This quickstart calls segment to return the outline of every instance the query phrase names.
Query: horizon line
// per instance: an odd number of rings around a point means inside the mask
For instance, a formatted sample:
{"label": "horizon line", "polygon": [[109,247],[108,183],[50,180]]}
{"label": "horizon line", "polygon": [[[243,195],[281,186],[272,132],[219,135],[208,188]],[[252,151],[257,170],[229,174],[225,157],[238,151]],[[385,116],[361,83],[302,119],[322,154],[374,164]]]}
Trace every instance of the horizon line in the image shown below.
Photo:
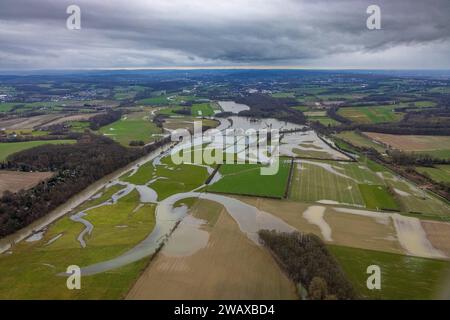
{"label": "horizon line", "polygon": [[91,67],[71,68],[52,68],[48,69],[44,68],[14,69],[0,69],[0,72],[18,72],[53,71],[118,71],[122,70],[127,71],[152,70],[232,70],[351,70],[355,71],[359,70],[370,71],[450,71],[450,68],[374,68],[348,67],[321,67],[299,66],[297,65],[293,66],[285,65],[277,66],[271,65],[249,66],[229,65],[231,66],[160,66],[138,67],[103,67],[95,68]]}

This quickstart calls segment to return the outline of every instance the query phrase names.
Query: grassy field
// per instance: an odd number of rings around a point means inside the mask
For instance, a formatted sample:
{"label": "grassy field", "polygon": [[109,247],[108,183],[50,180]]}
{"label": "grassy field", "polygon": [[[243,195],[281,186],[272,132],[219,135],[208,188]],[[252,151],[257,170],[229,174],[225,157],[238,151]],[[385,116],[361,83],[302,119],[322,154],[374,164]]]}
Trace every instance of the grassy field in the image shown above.
{"label": "grassy field", "polygon": [[[399,210],[406,213],[420,213],[422,217],[435,217],[439,219],[443,217],[450,218],[450,208],[444,202],[391,173],[385,168],[373,162],[363,160],[358,163],[342,163],[327,161],[307,161],[301,160],[296,165],[290,187],[289,198],[296,201],[313,202],[324,200],[329,200],[339,203],[358,206],[365,206],[372,209],[378,209]],[[388,191],[387,187],[392,188],[393,192]]]}
{"label": "grassy field", "polygon": [[167,98],[167,96],[163,95],[160,96],[143,99],[136,101],[137,104],[150,105],[160,106],[169,104],[170,101]]}
{"label": "grassy field", "polygon": [[89,129],[90,123],[86,121],[85,121],[73,121],[69,122],[70,126],[70,130],[74,132],[84,132],[88,127]]}
{"label": "grassy field", "polygon": [[125,176],[120,179],[130,182],[134,184],[143,185],[148,184],[153,179],[157,177],[163,177],[149,185],[152,188],[157,192],[159,201],[164,199],[173,194],[190,191],[204,184],[208,176],[207,168],[188,164],[174,165],[169,155],[161,160],[162,165],[154,166],[151,161],[141,166],[135,174],[130,176]]}
{"label": "grassy field", "polygon": [[125,146],[129,146],[130,141],[144,141],[144,143],[148,143],[155,140],[154,134],[160,134],[163,132],[157,126],[142,113],[137,113],[141,116],[138,117],[125,115],[122,119],[101,128],[98,130],[103,134]]}
{"label": "grassy field", "polygon": [[381,106],[359,107],[347,107],[338,109],[338,114],[352,121],[358,123],[372,123],[395,122],[401,120],[404,114],[396,113],[395,114],[394,109],[399,106],[391,105],[385,105]]}
{"label": "grassy field", "polygon": [[443,217],[449,220],[450,216],[450,207],[444,203],[444,202],[430,194],[420,189],[408,182],[395,176],[389,172],[385,171],[380,173],[384,178],[385,183],[392,188],[397,194],[396,198],[404,212],[419,213],[419,217],[429,216],[438,218]]}
{"label": "grassy field", "polygon": [[[93,224],[94,228],[90,236],[85,236],[87,246],[82,249],[76,238],[83,229],[84,225],[70,220],[69,216],[65,216],[51,225],[42,239],[34,242],[23,241],[14,247],[13,253],[8,255],[0,255],[0,298],[5,299],[118,299],[123,297],[145,266],[148,258],[130,264],[126,266],[96,275],[83,277],[81,281],[81,290],[68,290],[66,286],[66,277],[56,275],[65,271],[68,265],[85,266],[113,258],[130,249],[145,238],[155,226],[154,205],[150,204],[145,204],[135,211],[139,204],[139,194],[134,191],[113,205],[105,206],[90,210],[85,218]],[[48,245],[49,240],[61,234],[60,238]],[[117,228],[125,224],[127,228]]]}
{"label": "grassy field", "polygon": [[10,155],[20,151],[47,144],[66,144],[70,143],[71,144],[76,142],[76,140],[48,140],[46,141],[36,141],[18,142],[4,143],[0,143],[0,161],[4,161]]}
{"label": "grassy field", "polygon": [[11,110],[15,105],[19,105],[22,103],[18,103],[16,102],[14,103],[0,103],[0,112],[7,112]]}
{"label": "grassy field", "polygon": [[367,208],[371,209],[382,210],[390,210],[399,211],[400,209],[399,205],[396,202],[393,196],[388,192],[387,188],[383,185],[363,185],[359,184],[359,189],[362,195]]}
{"label": "grassy field", "polygon": [[171,118],[165,119],[163,126],[168,129],[173,130],[184,128],[189,130],[193,130],[194,128],[194,122],[197,121],[201,121],[202,126],[207,127],[213,127],[211,128],[217,127],[217,126],[219,122],[215,120],[207,119],[197,119],[193,117],[182,117],[178,118]]}
{"label": "grassy field", "polygon": [[366,135],[375,140],[391,146],[393,148],[407,152],[411,152],[429,154],[435,157],[445,159],[450,158],[450,137],[446,136],[436,136],[414,135],[399,135],[367,132]]}
{"label": "grassy field", "polygon": [[[413,257],[390,253],[337,246],[327,246],[336,258],[359,294],[368,299],[430,299],[437,298],[436,294],[440,291],[450,268],[449,262],[436,260]],[[366,282],[369,275],[366,272],[368,265],[378,265],[381,270],[381,290],[371,290],[367,289]]]}
{"label": "grassy field", "polygon": [[214,111],[212,107],[211,107],[209,103],[203,103],[201,104],[194,104],[191,108],[191,112],[193,116],[210,116],[214,115]]}
{"label": "grassy field", "polygon": [[382,180],[368,168],[361,164],[355,163],[342,163],[327,161],[315,161],[311,162],[300,161],[295,167],[290,189],[290,199],[300,201],[313,202],[323,200],[330,200],[345,204],[360,206],[364,206],[365,202],[363,197],[359,188],[359,184],[367,184],[378,185],[383,184]]}
{"label": "grassy field", "polygon": [[416,167],[417,171],[428,176],[433,180],[437,182],[444,183],[450,183],[450,165],[436,165],[433,167]]}
{"label": "grassy field", "polygon": [[344,131],[337,134],[335,135],[339,138],[350,143],[355,146],[359,147],[368,148],[373,148],[379,152],[381,153],[385,153],[385,148],[381,145],[374,142],[370,139],[357,133],[353,131]]}
{"label": "grassy field", "polygon": [[208,186],[206,190],[214,192],[240,194],[245,195],[264,196],[280,198],[284,196],[290,168],[290,160],[281,160],[278,173],[274,175],[261,175],[260,171],[261,165],[255,164],[225,164],[220,167],[219,172],[222,176],[220,180],[212,185]]}
{"label": "grassy field", "polygon": [[174,111],[182,110],[184,108],[180,106],[174,106],[172,107],[164,108],[158,111],[158,114],[169,116],[182,116]]}
{"label": "grassy field", "polygon": [[331,126],[335,126],[340,124],[341,123],[329,117],[325,116],[307,116],[307,119],[311,121],[319,121],[322,125],[326,126],[330,125]]}

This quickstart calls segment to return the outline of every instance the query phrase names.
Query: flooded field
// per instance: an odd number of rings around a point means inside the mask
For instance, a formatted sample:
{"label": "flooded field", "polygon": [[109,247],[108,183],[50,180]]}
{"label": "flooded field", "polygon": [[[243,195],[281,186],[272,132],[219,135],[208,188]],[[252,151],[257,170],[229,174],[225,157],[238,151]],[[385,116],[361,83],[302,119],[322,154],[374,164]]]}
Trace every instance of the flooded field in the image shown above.
{"label": "flooded field", "polygon": [[219,101],[218,103],[219,105],[223,110],[225,112],[239,113],[241,111],[250,110],[249,106],[243,104],[239,104],[233,101]]}
{"label": "flooded field", "polygon": [[[271,256],[264,249],[253,242],[243,233],[238,225],[222,206],[207,200],[199,200],[190,212],[192,217],[175,231],[165,247],[144,272],[129,293],[126,299],[298,299],[295,287],[278,266]],[[199,218],[203,219],[192,222]]]}
{"label": "flooded field", "polygon": [[[312,131],[285,134],[280,148],[285,156],[325,157],[330,160],[296,159],[291,171],[291,160],[283,159],[282,178],[260,179],[259,175],[249,179],[249,173],[259,172],[259,166],[248,164],[233,168],[224,165],[206,186],[206,180],[214,171],[215,165],[191,162],[175,165],[170,156],[193,146],[201,151],[215,145],[214,134],[221,135],[225,129],[276,129],[283,130],[302,129],[302,126],[271,119],[256,120],[240,117],[220,118],[219,131],[208,131],[201,137],[161,149],[100,180],[53,212],[12,236],[1,240],[0,270],[6,280],[0,281],[0,294],[6,291],[13,279],[12,266],[26,264],[33,259],[46,269],[45,276],[39,280],[37,287],[49,290],[49,296],[58,296],[65,280],[65,266],[69,264],[79,265],[83,276],[90,283],[82,293],[66,293],[66,298],[78,298],[177,299],[298,299],[295,285],[280,268],[268,251],[261,246],[258,231],[263,230],[312,233],[322,238],[327,244],[435,259],[448,259],[450,250],[448,231],[450,223],[438,222],[425,222],[416,218],[382,210],[365,210],[366,200],[361,185],[384,186],[386,179],[395,183],[393,190],[401,197],[412,197],[420,191],[410,184],[402,185],[402,180],[384,172],[372,172],[366,163],[350,162],[348,156],[338,151]],[[262,187],[266,184],[281,185],[276,194],[279,200],[257,197],[274,195],[262,193],[250,197],[233,195],[233,184],[245,189],[258,189],[251,184]],[[108,276],[118,276],[124,282],[121,286],[102,293],[94,289],[97,282],[106,285]],[[225,150],[239,158],[239,152],[247,148],[241,139],[227,144]],[[34,294],[25,292],[26,283],[18,283],[16,291],[7,295],[13,298]],[[289,197],[284,199],[288,178],[292,174]],[[184,127],[192,124],[189,119],[177,123]],[[225,184],[225,189],[213,190],[219,183]],[[238,178],[244,177],[248,187]],[[225,190],[231,194],[217,194]],[[31,265],[25,272],[32,273]]]}

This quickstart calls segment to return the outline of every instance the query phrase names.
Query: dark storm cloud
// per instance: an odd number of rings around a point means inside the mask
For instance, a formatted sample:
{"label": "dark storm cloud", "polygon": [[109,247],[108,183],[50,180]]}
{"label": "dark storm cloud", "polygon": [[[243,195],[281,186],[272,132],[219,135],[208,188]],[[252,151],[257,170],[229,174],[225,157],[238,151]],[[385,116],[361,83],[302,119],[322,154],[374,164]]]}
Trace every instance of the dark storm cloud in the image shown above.
{"label": "dark storm cloud", "polygon": [[[284,0],[147,0],[112,1],[96,0],[73,1],[57,0],[2,0],[0,4],[0,68],[42,68],[125,67],[204,65],[295,65],[323,67],[384,67],[393,68],[450,67],[450,25],[447,20],[450,13],[450,1],[446,0],[322,0],[306,1]],[[82,30],[70,31],[65,28],[66,9],[69,4],[79,4],[82,14]],[[371,4],[378,4],[382,11],[382,30],[370,31],[366,28],[366,7]]]}

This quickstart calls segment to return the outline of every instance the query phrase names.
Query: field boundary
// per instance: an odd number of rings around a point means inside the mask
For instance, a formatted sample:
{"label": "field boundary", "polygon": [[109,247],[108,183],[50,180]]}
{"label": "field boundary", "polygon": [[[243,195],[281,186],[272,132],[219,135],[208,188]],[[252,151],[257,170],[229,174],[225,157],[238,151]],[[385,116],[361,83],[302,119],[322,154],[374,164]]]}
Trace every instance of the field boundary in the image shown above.
{"label": "field boundary", "polygon": [[209,175],[205,181],[205,185],[209,185],[209,184],[216,174],[222,165],[223,164],[220,164],[216,165],[216,166],[214,170],[211,174],[212,175]]}
{"label": "field boundary", "polygon": [[289,195],[290,186],[292,177],[293,176],[294,158],[292,157],[291,156],[291,160],[289,173],[287,183],[285,188],[284,199],[287,199]]}
{"label": "field boundary", "polygon": [[[352,162],[357,162],[357,160],[353,155],[349,154],[345,151],[344,151],[337,147],[333,145],[324,139],[323,138],[321,135],[317,135],[319,138],[321,140],[331,148],[336,151],[337,151],[345,155],[351,159],[352,160],[345,160],[343,161]],[[342,161],[341,159],[340,161]]]}
{"label": "field boundary", "polygon": [[227,192],[211,191],[207,189],[206,188],[206,192],[211,193],[213,193],[223,195],[228,195],[241,196],[245,196],[254,197],[271,199],[282,200],[284,199],[283,196],[275,197],[277,196],[260,195],[244,193],[237,193]]}

